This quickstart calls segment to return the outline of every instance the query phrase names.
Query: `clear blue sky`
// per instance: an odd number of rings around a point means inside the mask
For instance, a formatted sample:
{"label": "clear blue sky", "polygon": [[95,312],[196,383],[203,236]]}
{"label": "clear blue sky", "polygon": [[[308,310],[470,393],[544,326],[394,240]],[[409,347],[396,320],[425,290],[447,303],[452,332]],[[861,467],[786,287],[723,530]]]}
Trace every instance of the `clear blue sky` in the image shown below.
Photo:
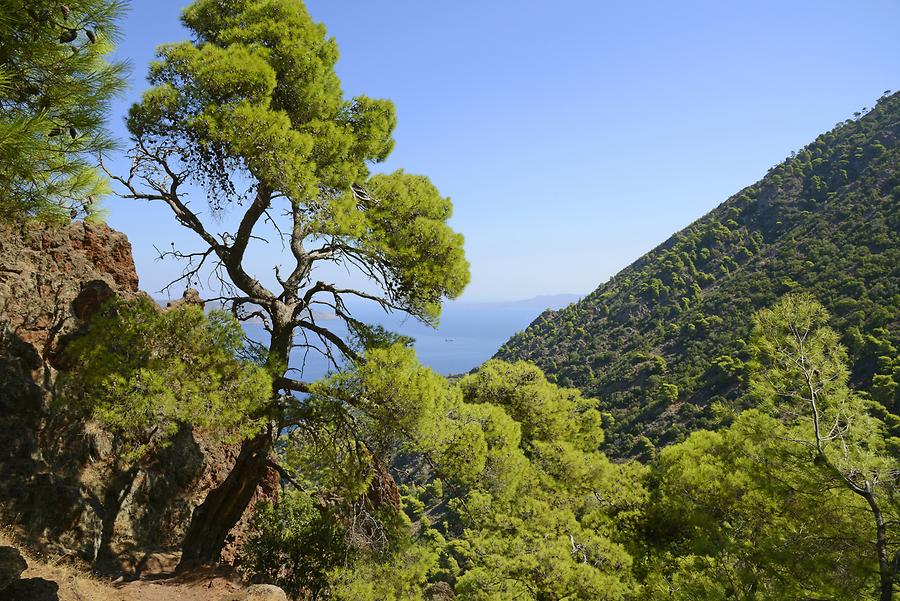
{"label": "clear blue sky", "polygon": [[[338,70],[347,93],[391,98],[399,114],[396,150],[384,168],[427,174],[454,203],[453,227],[464,234],[473,278],[464,300],[520,299],[542,294],[587,293],[627,264],[762,175],[771,166],[864,106],[870,107],[885,89],[900,89],[900,2],[892,0],[850,2],[823,0],[601,2],[596,0],[534,1],[311,0],[306,4],[315,19],[324,22],[342,50]],[[177,20],[185,0],[133,0],[119,52],[133,63],[132,89],[115,107],[113,131],[125,138],[122,117],[143,88],[147,64],[158,44],[187,37]],[[108,198],[109,224],[127,233],[133,243],[142,288],[154,292],[178,272],[176,264],[155,262],[153,246],[188,242],[165,208]],[[259,271],[270,271],[271,258],[257,253]]]}

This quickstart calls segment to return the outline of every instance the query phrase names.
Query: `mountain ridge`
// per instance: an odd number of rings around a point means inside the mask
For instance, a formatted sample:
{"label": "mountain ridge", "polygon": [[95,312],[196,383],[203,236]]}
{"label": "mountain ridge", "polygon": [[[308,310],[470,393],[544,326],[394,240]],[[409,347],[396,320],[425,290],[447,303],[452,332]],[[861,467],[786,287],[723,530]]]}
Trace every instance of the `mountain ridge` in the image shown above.
{"label": "mountain ridge", "polygon": [[854,383],[880,401],[888,414],[900,413],[896,398],[900,368],[897,364],[900,244],[900,178],[897,171],[900,130],[900,94],[885,94],[873,110],[855,120],[845,121],[769,170],[761,180],[743,189],[630,264],[577,303],[557,311],[545,312],[497,351],[497,358],[532,360],[558,383],[573,386],[599,399],[610,429],[608,451],[615,455],[651,454],[653,448],[681,440],[689,430],[720,424],[722,409],[737,410],[747,405],[745,364],[750,358],[745,344],[752,313],[791,290],[806,290],[819,297],[834,314],[833,321],[851,352]]}

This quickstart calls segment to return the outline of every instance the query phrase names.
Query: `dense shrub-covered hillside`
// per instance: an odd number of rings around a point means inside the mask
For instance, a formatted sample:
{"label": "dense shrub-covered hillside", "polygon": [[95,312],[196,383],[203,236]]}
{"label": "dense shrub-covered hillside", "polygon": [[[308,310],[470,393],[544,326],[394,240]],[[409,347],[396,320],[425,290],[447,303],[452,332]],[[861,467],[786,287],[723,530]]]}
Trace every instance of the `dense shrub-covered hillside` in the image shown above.
{"label": "dense shrub-covered hillside", "polygon": [[900,327],[900,94],[885,94],[869,113],[843,123],[769,171],[767,175],[632,264],[580,302],[557,312],[546,312],[499,350],[498,358],[532,360],[558,383],[576,387],[600,400],[602,409],[612,415],[615,423],[607,423],[609,452],[620,455],[647,454],[655,447],[680,440],[692,429],[717,426],[724,411],[745,407],[747,340],[753,311],[792,291],[808,291],[826,305],[851,354],[854,385],[868,391],[887,411],[884,416],[897,429]]}

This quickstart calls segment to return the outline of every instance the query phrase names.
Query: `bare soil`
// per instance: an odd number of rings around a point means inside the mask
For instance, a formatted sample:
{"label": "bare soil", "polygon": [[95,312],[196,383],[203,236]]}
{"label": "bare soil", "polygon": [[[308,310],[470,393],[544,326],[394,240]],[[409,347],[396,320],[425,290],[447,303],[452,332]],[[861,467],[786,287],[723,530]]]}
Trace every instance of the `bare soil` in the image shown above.
{"label": "bare soil", "polygon": [[26,592],[11,593],[7,591],[0,592],[0,601],[241,601],[245,599],[244,584],[232,571],[220,570],[204,570],[176,576],[169,573],[145,573],[140,580],[131,581],[107,579],[92,574],[67,557],[43,555],[33,547],[23,544],[22,539],[10,530],[0,530],[0,546],[13,546],[19,550],[28,563],[28,568],[21,576],[22,580],[27,580],[27,588],[18,587]]}

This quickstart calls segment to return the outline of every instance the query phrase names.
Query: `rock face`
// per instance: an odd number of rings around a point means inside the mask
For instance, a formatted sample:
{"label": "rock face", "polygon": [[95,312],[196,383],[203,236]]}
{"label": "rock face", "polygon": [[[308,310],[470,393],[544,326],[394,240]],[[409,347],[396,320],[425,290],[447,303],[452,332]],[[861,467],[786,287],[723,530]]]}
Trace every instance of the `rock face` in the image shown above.
{"label": "rock face", "polygon": [[0,501],[7,521],[20,521],[52,539],[86,552],[96,544],[88,541],[101,522],[96,511],[91,511],[79,477],[86,459],[109,443],[83,424],[60,424],[48,419],[54,398],[58,351],[104,301],[116,294],[136,295],[138,282],[127,238],[107,227],[76,223],[64,227],[33,223],[1,226],[0,231]]}
{"label": "rock face", "polygon": [[60,343],[66,335],[74,331],[106,300],[114,294],[135,294],[138,290],[138,280],[131,254],[131,246],[125,236],[103,225],[76,223],[63,227],[46,224],[29,223],[0,226],[0,320],[6,337],[14,337],[19,344],[18,355],[23,361],[19,366],[30,371],[43,369],[41,364],[52,364]]}
{"label": "rock face", "polygon": [[120,464],[115,440],[95,423],[54,409],[56,375],[66,367],[60,353],[69,338],[76,336],[104,301],[115,295],[127,297],[138,295],[138,280],[127,237],[105,226],[81,223],[62,226],[40,224],[0,225],[0,520],[24,525],[34,536],[93,562],[140,572],[159,555],[177,549],[194,507],[227,476],[238,449],[210,443],[188,427],[177,433],[171,445],[147,458],[137,467]]}

